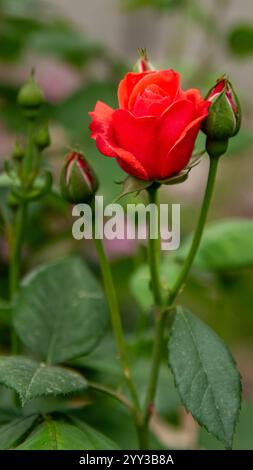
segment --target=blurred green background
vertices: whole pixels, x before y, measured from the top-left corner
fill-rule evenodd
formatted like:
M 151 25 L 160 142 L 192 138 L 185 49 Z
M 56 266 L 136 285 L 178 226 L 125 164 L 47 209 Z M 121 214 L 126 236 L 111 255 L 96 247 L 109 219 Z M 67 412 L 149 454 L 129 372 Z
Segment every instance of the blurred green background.
M 158 68 L 175 68 L 181 72 L 184 87 L 199 87 L 205 94 L 218 76 L 227 73 L 238 91 L 243 108 L 243 124 L 241 132 L 230 144 L 228 155 L 222 159 L 209 220 L 240 218 L 253 219 L 252 159 L 253 149 L 253 106 L 252 83 L 253 59 L 253 6 L 251 0 L 97 0 L 91 2 L 78 0 L 0 0 L 0 168 L 10 153 L 16 137 L 24 132 L 24 121 L 16 105 L 17 90 L 30 73 L 31 68 L 35 67 L 37 80 L 44 90 L 48 103 L 44 110 L 44 117 L 50 121 L 52 144 L 46 156 L 47 163 L 53 171 L 57 188 L 60 168 L 70 145 L 78 145 L 96 169 L 101 181 L 100 192 L 110 203 L 120 190 L 116 183 L 125 176 L 113 160 L 100 156 L 89 136 L 89 114 L 98 99 L 116 107 L 117 82 L 131 68 L 137 59 L 137 48 L 146 46 L 152 63 Z M 231 347 L 242 375 L 244 402 L 235 441 L 235 449 L 253 448 L 253 347 L 252 343 L 253 335 L 253 255 L 239 237 L 233 248 L 237 257 L 247 259 L 238 269 L 198 269 L 197 264 L 191 276 L 188 287 L 180 300 L 212 326 Z M 145 261 L 145 246 L 125 241 L 109 242 L 107 248 L 112 260 L 122 310 L 123 320 L 129 334 L 136 364 L 136 373 L 142 387 L 148 372 L 152 326 L 151 315 L 143 312 L 151 305 Z M 71 236 L 71 211 L 57 196 L 51 196 L 42 202 L 33 205 L 30 225 L 26 227 L 26 244 L 25 271 L 45 261 L 73 252 L 79 251 L 99 276 L 99 271 L 92 248 L 88 243 L 74 241 Z M 161 375 L 158 402 L 159 415 L 153 424 L 155 436 L 167 447 L 216 449 L 220 445 L 204 431 L 199 431 L 192 419 L 182 412 L 179 399 L 164 365 Z M 182 238 L 186 237 L 193 229 L 206 179 L 207 162 L 203 160 L 191 173 L 187 183 L 161 190 L 161 201 L 181 203 Z M 97 405 L 89 407 L 86 413 L 90 421 L 117 438 L 123 448 L 131 446 L 132 428 L 121 409 L 116 409 L 120 422 L 125 423 L 119 430 L 111 407 L 118 408 L 115 404 L 107 403 L 108 416 L 98 417 Z M 7 296 L 7 277 L 8 255 L 4 222 L 0 214 L 0 297 L 4 300 Z M 111 343 L 110 337 L 91 360 L 90 369 L 99 375 L 99 366 L 107 354 L 110 359 Z M 163 262 L 165 282 L 173 255 L 165 254 Z M 0 318 L 2 341 L 5 345 L 5 315 Z M 115 366 L 109 362 L 108 375 L 103 380 L 111 382 Z M 253 232 L 245 226 L 245 232 L 250 244 Z M 0 188 L 0 212 L 4 196 L 5 188 Z M 204 138 L 200 136 L 197 147 L 203 149 Z M 130 200 L 136 202 L 136 198 L 128 197 L 123 204 Z M 223 245 L 217 255 L 223 256 Z

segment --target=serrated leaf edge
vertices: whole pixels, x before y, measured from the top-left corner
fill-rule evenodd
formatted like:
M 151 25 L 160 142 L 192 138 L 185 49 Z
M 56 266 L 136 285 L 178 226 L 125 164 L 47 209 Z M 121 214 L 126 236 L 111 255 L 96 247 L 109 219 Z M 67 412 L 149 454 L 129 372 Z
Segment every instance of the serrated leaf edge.
M 184 400 L 181 394 L 172 366 L 170 362 L 170 340 L 169 338 L 168 345 L 168 353 L 169 351 L 168 363 L 170 370 L 171 370 L 175 386 L 179 394 L 182 403 L 186 410 L 193 416 L 194 420 L 210 434 L 214 435 L 215 438 L 224 444 L 225 448 L 228 450 L 232 450 L 233 442 L 235 434 L 236 426 L 239 420 L 240 413 L 242 404 L 242 400 L 241 398 L 242 394 L 242 390 L 241 375 L 237 368 L 236 362 L 230 351 L 224 342 L 223 343 L 230 355 L 233 364 L 234 364 L 239 380 L 239 404 L 234 422 L 233 430 L 230 443 L 225 439 L 221 441 L 220 437 L 216 433 L 209 431 L 206 425 L 202 423 L 199 419 L 194 417 L 191 411 L 184 402 Z M 175 320 L 177 312 L 176 312 L 172 321 L 170 338 L 171 338 L 173 334 Z

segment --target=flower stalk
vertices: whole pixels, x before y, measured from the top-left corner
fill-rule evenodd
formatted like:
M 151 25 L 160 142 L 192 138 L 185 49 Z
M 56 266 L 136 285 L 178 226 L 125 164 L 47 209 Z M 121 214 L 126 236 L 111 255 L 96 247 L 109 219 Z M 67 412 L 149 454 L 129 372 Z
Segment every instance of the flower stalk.
M 18 288 L 21 273 L 22 251 L 25 226 L 27 218 L 28 203 L 19 201 L 19 206 L 17 207 L 14 221 L 12 231 L 10 251 L 9 283 L 10 297 L 12 301 Z M 24 189 L 28 189 L 30 185 L 30 176 L 32 167 L 33 153 L 33 127 L 31 123 L 29 123 L 28 142 L 27 150 L 22 165 L 22 173 L 21 185 Z M 18 353 L 18 340 L 14 329 L 12 329 L 11 336 L 11 349 L 13 354 Z
M 155 335 L 151 365 L 151 370 L 147 388 L 142 419 L 143 443 L 144 449 L 148 449 L 148 428 L 153 402 L 155 397 L 159 374 L 159 368 L 161 360 L 164 329 L 166 316 L 163 301 L 162 289 L 160 277 L 160 213 L 158 203 L 158 193 L 159 185 L 152 185 L 148 190 L 150 204 L 155 204 L 157 209 L 158 217 L 158 236 L 156 239 L 152 239 L 151 234 L 151 217 L 149 217 L 149 231 L 148 254 L 151 282 L 155 308 Z
M 154 300 L 156 307 L 161 307 L 162 303 L 162 293 L 160 275 L 160 213 L 158 203 L 158 193 L 159 185 L 154 184 L 148 188 L 149 198 L 150 204 L 156 205 L 157 213 L 157 237 L 153 238 L 150 236 L 152 231 L 151 222 L 152 224 L 151 215 L 149 212 L 149 230 L 148 253 L 148 257 L 150 269 L 152 289 Z
M 182 269 L 174 285 L 170 291 L 168 298 L 168 306 L 171 306 L 183 287 L 185 283 L 201 241 L 202 236 L 205 225 L 210 204 L 214 188 L 216 177 L 219 158 L 209 158 L 209 169 L 206 188 L 198 222 L 196 228 L 193 238 L 189 253 L 186 259 Z
M 154 240 L 149 239 L 149 260 L 151 280 L 152 287 L 156 312 L 156 318 L 155 335 L 151 365 L 151 371 L 147 389 L 144 407 L 142 426 L 143 430 L 145 449 L 148 449 L 148 429 L 151 412 L 156 393 L 159 376 L 159 372 L 162 354 L 162 347 L 167 314 L 184 285 L 192 265 L 199 246 L 205 225 L 214 187 L 217 171 L 218 159 L 210 157 L 210 164 L 206 188 L 199 218 L 189 253 L 181 271 L 167 299 L 166 305 L 163 305 L 162 298 L 162 291 L 159 276 L 160 253 L 159 242 L 154 245 Z M 157 204 L 157 191 L 149 190 L 150 202 Z M 159 225 L 159 234 L 160 232 L 160 223 Z
M 111 271 L 110 265 L 107 258 L 102 240 L 94 236 L 94 240 L 102 274 L 105 292 L 110 314 L 111 322 L 116 342 L 120 360 L 122 365 L 123 375 L 129 390 L 131 397 L 133 406 L 132 409 L 133 418 L 136 426 L 140 442 L 142 442 L 142 435 L 140 421 L 140 406 L 139 399 L 133 378 L 128 356 L 127 346 L 124 335 L 119 306 Z M 95 228 L 93 224 L 93 233 L 95 233 Z
M 36 131 L 36 121 L 39 116 L 41 106 L 44 102 L 44 96 L 42 91 L 38 86 L 34 78 L 34 73 L 32 72 L 31 77 L 20 90 L 18 97 L 18 104 L 21 107 L 28 124 L 27 137 L 27 146 L 25 151 L 17 142 L 15 146 L 12 157 L 16 165 L 16 175 L 18 178 L 18 188 L 14 185 L 11 189 L 10 195 L 13 199 L 15 204 L 14 220 L 11 228 L 10 247 L 9 287 L 9 291 L 10 299 L 12 300 L 18 288 L 21 271 L 22 251 L 25 227 L 29 203 L 32 199 L 30 196 L 33 189 L 35 179 L 39 170 L 39 163 L 35 172 L 34 163 L 35 156 L 39 157 L 39 150 L 36 146 L 34 138 Z M 11 338 L 12 350 L 13 353 L 17 353 L 18 347 L 18 341 L 13 329 Z M 47 188 L 49 191 L 49 184 Z
M 127 351 L 120 314 L 118 303 L 113 281 L 111 271 L 105 252 L 102 241 L 100 239 L 94 238 L 97 252 L 100 262 L 105 291 L 108 304 L 110 312 L 112 325 L 119 353 L 120 358 L 123 368 L 123 374 L 126 381 L 128 385 L 129 390 L 131 394 L 133 402 L 136 408 L 139 408 L 139 402 L 137 394 L 130 369 Z

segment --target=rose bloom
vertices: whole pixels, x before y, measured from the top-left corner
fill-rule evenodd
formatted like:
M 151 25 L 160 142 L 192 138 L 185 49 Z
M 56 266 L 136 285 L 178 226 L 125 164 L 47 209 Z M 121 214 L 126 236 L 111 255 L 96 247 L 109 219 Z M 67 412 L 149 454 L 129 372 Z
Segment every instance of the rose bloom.
M 90 125 L 91 136 L 96 142 L 98 150 L 106 156 L 115 158 L 122 169 L 129 174 L 143 180 L 162 180 L 180 172 L 188 163 L 192 154 L 196 138 L 202 121 L 208 114 L 209 102 L 203 99 L 198 89 L 190 89 L 184 92 L 180 87 L 180 75 L 172 70 L 163 70 L 161 71 L 145 71 L 141 73 L 127 73 L 123 80 L 119 83 L 118 94 L 119 109 L 114 110 L 101 101 L 97 102 L 94 111 L 90 113 L 92 120 Z

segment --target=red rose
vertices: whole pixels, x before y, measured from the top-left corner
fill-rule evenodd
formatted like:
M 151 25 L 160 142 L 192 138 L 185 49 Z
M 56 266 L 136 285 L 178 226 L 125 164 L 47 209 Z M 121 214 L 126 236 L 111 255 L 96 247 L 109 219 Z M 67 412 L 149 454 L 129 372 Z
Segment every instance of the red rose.
M 172 70 L 148 71 L 140 73 L 127 73 L 124 79 L 120 82 L 118 90 L 119 109 L 114 110 L 102 102 L 98 101 L 93 112 L 89 113 L 93 120 L 90 125 L 91 136 L 96 142 L 98 150 L 104 155 L 115 158 L 122 169 L 129 174 L 144 180 L 150 180 L 165 179 L 179 172 L 187 165 L 192 154 L 196 138 L 202 121 L 208 114 L 209 102 L 204 100 L 197 89 L 183 91 L 180 87 L 180 75 Z

